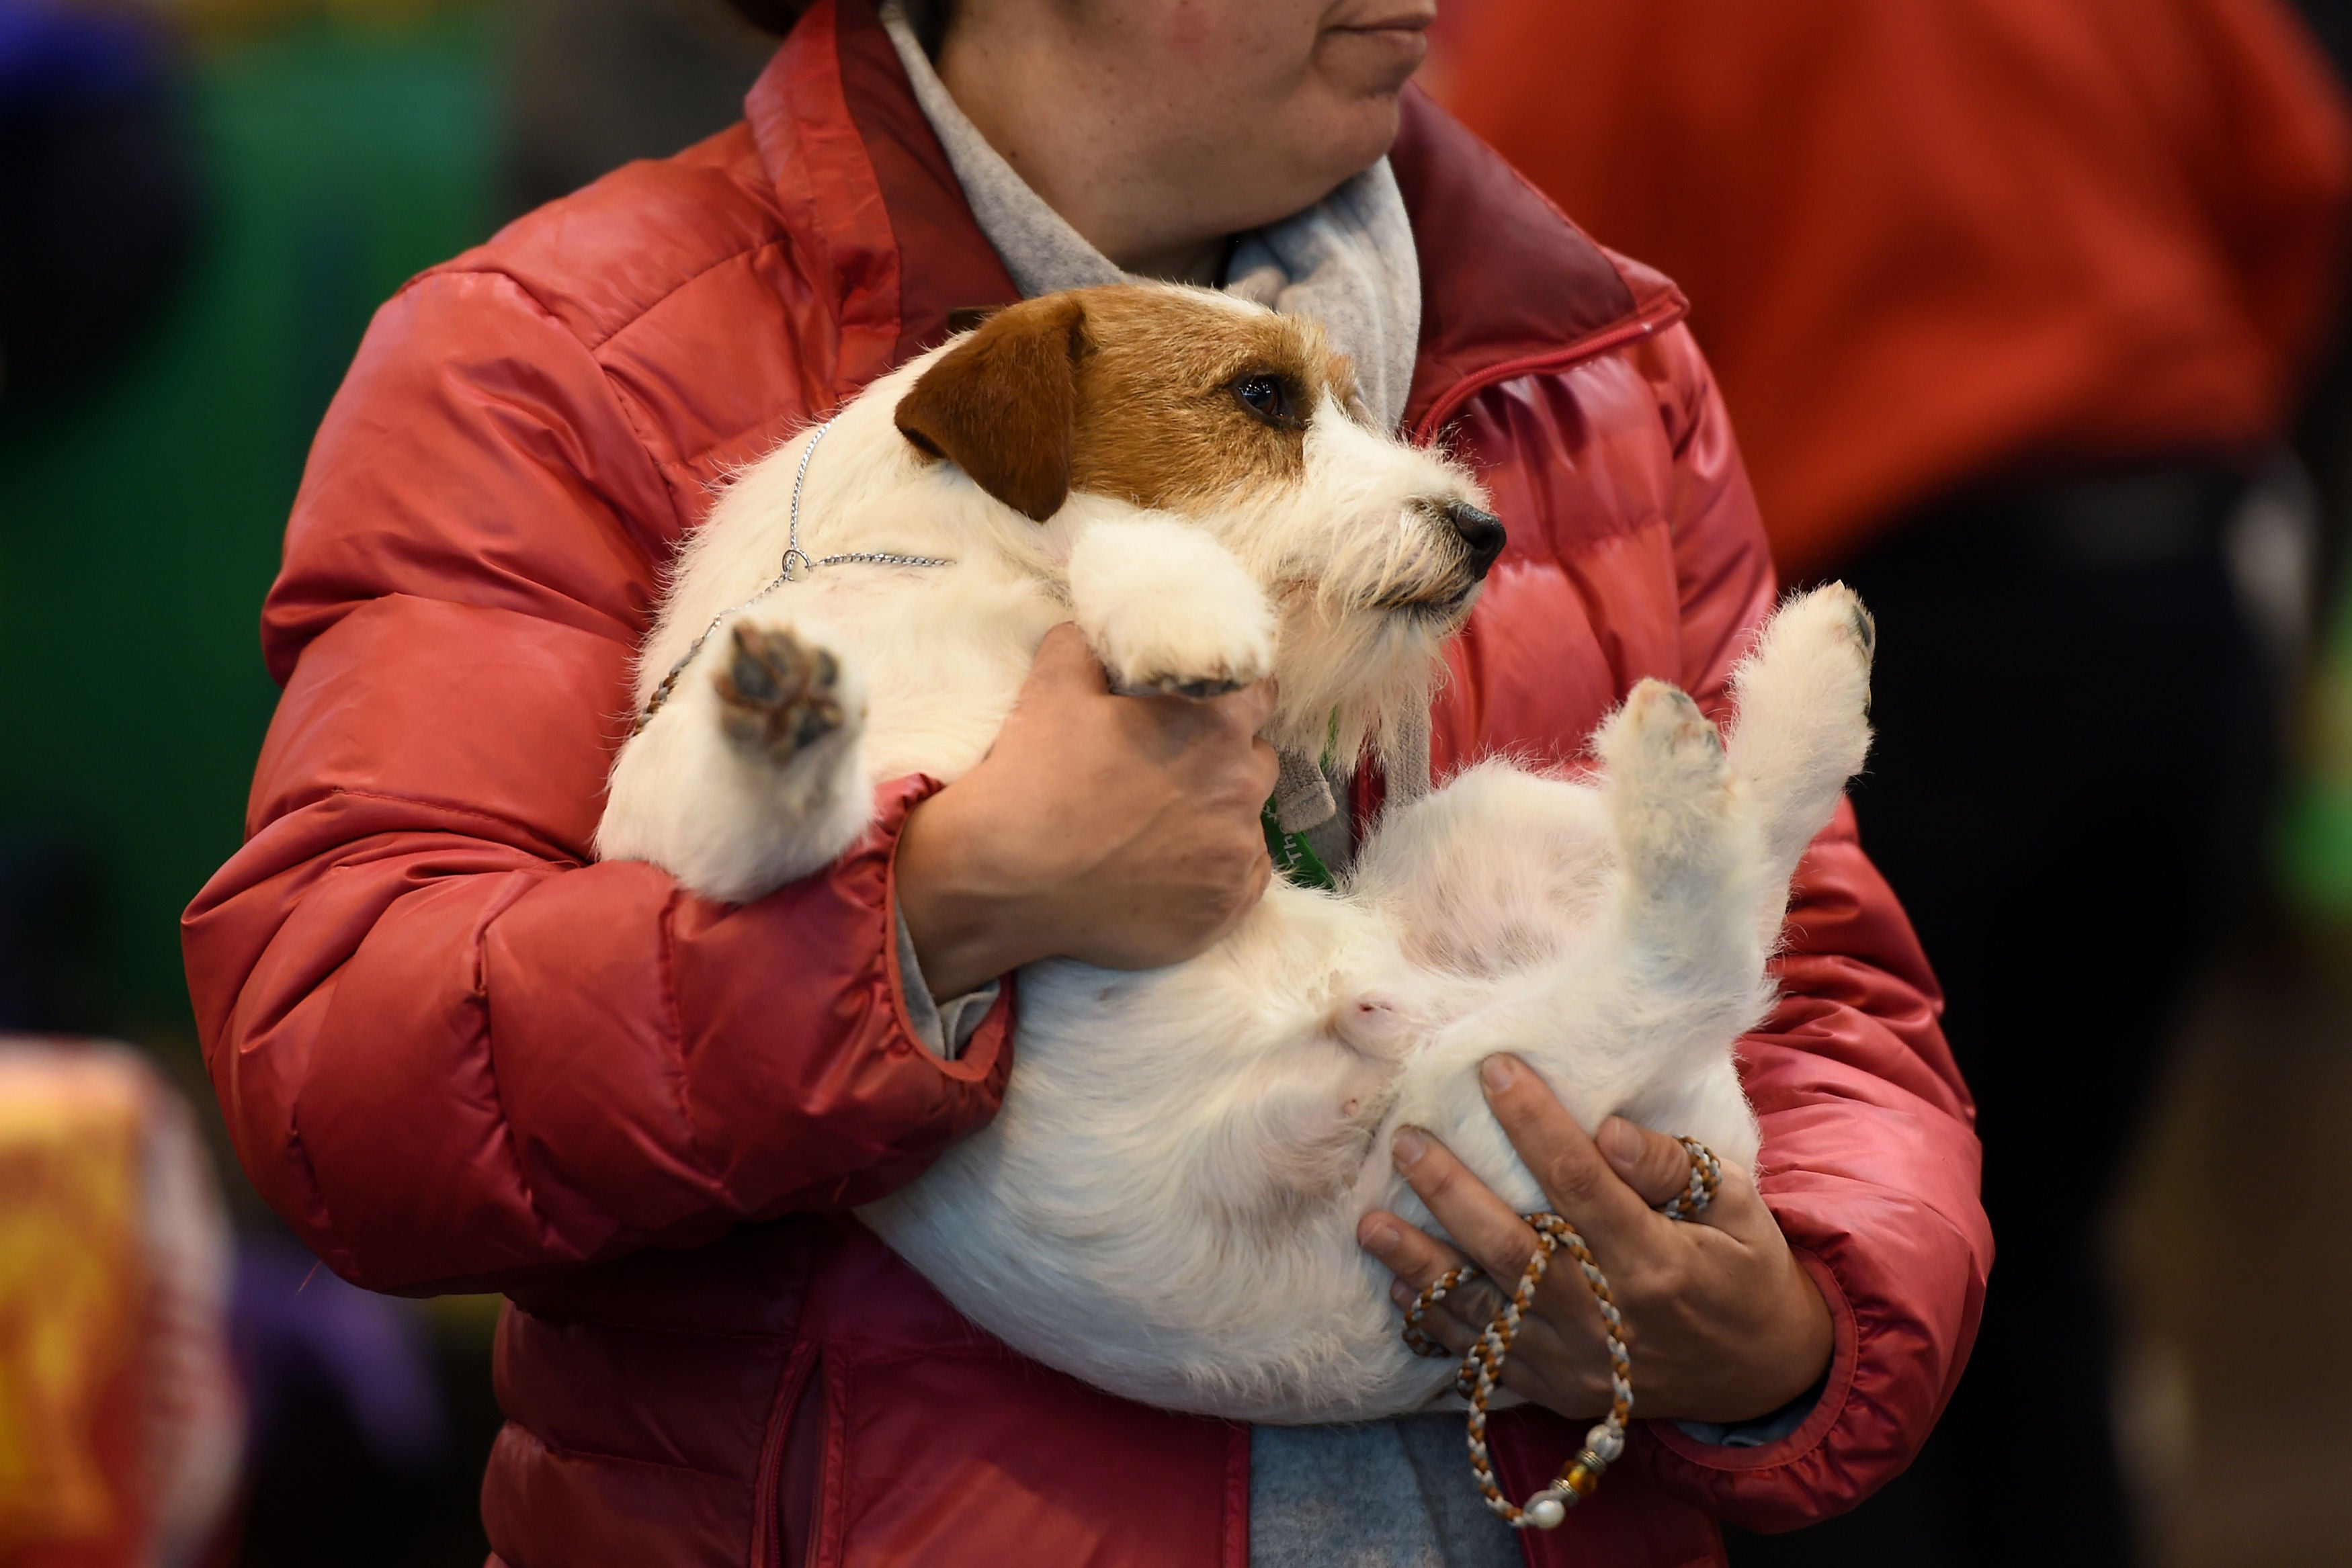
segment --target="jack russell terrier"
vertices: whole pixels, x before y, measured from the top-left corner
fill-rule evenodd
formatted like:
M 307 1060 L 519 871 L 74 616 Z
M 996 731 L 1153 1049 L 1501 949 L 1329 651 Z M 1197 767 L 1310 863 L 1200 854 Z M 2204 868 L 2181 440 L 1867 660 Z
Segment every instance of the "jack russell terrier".
M 1734 1042 L 1764 1017 L 1791 873 L 1864 758 L 1872 624 L 1843 586 L 1793 599 L 1769 623 L 1733 681 L 1737 723 L 1725 737 L 1682 691 L 1645 679 L 1593 735 L 1591 768 L 1559 778 L 1488 760 L 1416 799 L 1409 786 L 1445 638 L 1462 625 L 1504 538 L 1469 472 L 1370 428 L 1346 362 L 1311 324 L 1200 288 L 1122 286 L 1034 298 L 904 366 L 740 476 L 686 549 L 640 664 L 641 725 L 617 756 L 596 844 L 603 858 L 650 860 L 703 895 L 746 902 L 825 865 L 869 830 L 874 782 L 919 772 L 952 781 L 982 758 L 1051 626 L 1074 620 L 1119 689 L 1202 695 L 1276 675 L 1280 699 L 1263 736 L 1286 755 L 1385 763 L 1393 799 L 1335 892 L 1276 883 L 1234 932 L 1194 960 L 1132 973 L 1051 959 L 1021 970 L 1014 1066 L 1000 1115 L 861 1218 L 971 1319 L 1023 1353 L 1123 1396 L 1244 1421 L 1304 1423 L 1383 1416 L 1430 1406 L 1454 1372 L 1404 1348 L 1383 1271 L 1357 1248 L 1356 1222 L 1375 1207 L 1429 1222 L 1387 1156 L 1396 1125 L 1425 1126 L 1518 1209 L 1545 1204 L 1482 1101 L 1475 1064 L 1498 1050 L 1518 1053 L 1588 1129 L 1613 1113 L 1752 1164 L 1759 1135 L 1734 1069 Z

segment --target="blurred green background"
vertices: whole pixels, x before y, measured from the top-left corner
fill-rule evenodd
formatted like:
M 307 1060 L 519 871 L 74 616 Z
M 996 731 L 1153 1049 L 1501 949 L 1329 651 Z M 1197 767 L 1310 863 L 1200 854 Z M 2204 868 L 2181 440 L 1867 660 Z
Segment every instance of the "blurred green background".
M 112 334 L 90 321 L 91 373 L 37 387 L 0 363 L 0 664 L 8 686 L 0 741 L 0 1018 L 23 1027 L 120 1037 L 146 1048 L 201 1109 L 239 1230 L 235 1327 L 255 1410 L 247 1474 L 223 1549 L 244 1564 L 480 1564 L 488 1548 L 477 1517 L 479 1477 L 498 1422 L 488 1379 L 494 1297 L 415 1302 L 368 1296 L 320 1271 L 238 1177 L 205 1082 L 179 955 L 178 915 L 240 841 L 247 785 L 278 695 L 260 661 L 257 617 L 312 435 L 375 308 L 414 274 L 486 239 L 501 222 L 634 156 L 667 154 L 726 125 L 772 45 L 737 26 L 713 0 L 194 0 L 170 11 L 168 145 L 184 141 L 195 223 L 152 307 Z M 136 183 L 100 197 L 120 207 L 152 197 Z
M 279 559 L 279 536 L 314 430 L 374 308 L 409 275 L 487 237 L 502 214 L 498 16 L 465 9 L 399 24 L 313 18 L 287 31 L 199 50 L 193 107 L 210 204 L 195 263 L 159 329 L 118 372 L 62 407 L 39 410 L 0 429 L 0 668 L 9 672 L 7 740 L 0 746 L 0 820 L 87 871 L 94 884 L 85 927 L 55 961 L 68 967 L 73 1014 L 183 1057 L 194 1044 L 175 930 L 179 910 L 239 842 L 247 784 L 277 695 L 258 659 L 257 610 Z

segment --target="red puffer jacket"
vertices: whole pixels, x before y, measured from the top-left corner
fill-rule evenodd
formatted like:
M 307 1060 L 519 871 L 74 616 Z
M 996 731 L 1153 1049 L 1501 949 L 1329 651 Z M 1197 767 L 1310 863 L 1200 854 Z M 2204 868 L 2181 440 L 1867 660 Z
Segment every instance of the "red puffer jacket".
M 884 790 L 879 831 L 831 871 L 740 909 L 698 901 L 647 864 L 590 862 L 589 845 L 660 572 L 726 473 L 946 332 L 950 311 L 1013 298 L 865 0 L 825 0 L 808 14 L 748 99 L 748 122 L 667 163 L 633 165 L 410 284 L 380 315 L 317 440 L 264 622 L 268 662 L 287 689 L 257 769 L 247 844 L 188 911 L 184 948 L 213 1075 L 247 1173 L 338 1272 L 384 1291 L 504 1290 L 498 1391 L 508 1417 L 483 1491 L 491 1542 L 512 1568 L 786 1563 L 1239 1567 L 1246 1562 L 1248 1430 L 1120 1403 L 1020 1359 L 973 1330 L 841 1211 L 899 1186 L 993 1112 L 1009 1068 L 1010 998 L 954 1063 L 910 1038 L 892 965 L 891 852 L 919 779 Z M 1409 422 L 1479 465 L 1511 530 L 1435 718 L 1438 768 L 1498 750 L 1563 757 L 1639 676 L 1670 677 L 1711 704 L 1775 591 L 1762 537 L 1721 406 L 1665 280 L 1600 252 L 1440 110 L 1414 97 L 1393 159 L 1422 246 L 1425 324 Z M 1907 1461 L 1959 1375 L 1990 1261 L 1969 1103 L 1937 1030 L 1932 980 L 1899 910 L 1841 818 L 1807 860 L 1780 965 L 1787 999 L 1742 1052 L 1766 1134 L 1764 1190 L 1832 1306 L 1838 1344 L 1825 1395 L 1801 1430 L 1772 1447 L 1725 1451 L 1655 1427 L 1565 1530 L 1528 1539 L 1534 1563 L 1685 1564 L 1720 1561 L 1714 1517 L 1786 1526 L 1846 1507 Z M 1530 1413 L 1498 1423 L 1497 1458 L 1515 1491 L 1532 1490 L 1576 1438 L 1566 1422 Z

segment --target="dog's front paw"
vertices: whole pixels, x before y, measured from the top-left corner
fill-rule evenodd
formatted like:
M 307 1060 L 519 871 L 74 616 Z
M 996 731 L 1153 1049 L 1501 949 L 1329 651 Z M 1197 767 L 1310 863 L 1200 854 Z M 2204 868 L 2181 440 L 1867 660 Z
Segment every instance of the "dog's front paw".
M 1197 526 L 1170 518 L 1144 517 L 1097 522 L 1079 539 L 1070 564 L 1072 599 L 1079 624 L 1106 668 L 1113 689 L 1128 695 L 1167 695 L 1205 699 L 1265 679 L 1273 668 L 1276 637 L 1274 612 L 1260 587 L 1231 553 Z
M 1114 677 L 1110 689 L 1121 695 L 1172 695 L 1201 701 L 1239 690 L 1265 677 L 1271 662 L 1244 659 L 1214 661 L 1213 674 L 1186 675 L 1176 671 L 1192 661 L 1120 661 L 1120 667 L 1136 672 Z
M 732 741 L 782 766 L 843 727 L 846 713 L 839 693 L 841 672 L 835 656 L 781 628 L 768 629 L 740 621 L 731 630 L 728 656 L 715 679 L 722 723 Z

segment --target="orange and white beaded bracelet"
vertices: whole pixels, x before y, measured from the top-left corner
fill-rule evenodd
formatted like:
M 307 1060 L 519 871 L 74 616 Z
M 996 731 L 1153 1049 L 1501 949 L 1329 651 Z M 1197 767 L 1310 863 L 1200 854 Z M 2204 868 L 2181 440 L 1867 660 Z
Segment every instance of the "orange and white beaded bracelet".
M 1455 1375 L 1455 1389 L 1468 1403 L 1467 1448 L 1476 1486 L 1489 1509 L 1516 1529 L 1554 1529 L 1565 1520 L 1567 1511 L 1596 1489 L 1604 1471 L 1622 1455 L 1633 1406 L 1630 1359 L 1622 1334 L 1622 1322 L 1605 1277 L 1581 1237 L 1558 1214 L 1544 1211 L 1521 1216 L 1536 1233 L 1536 1245 L 1515 1291 L 1471 1346 Z M 1519 1325 L 1556 1251 L 1564 1247 L 1575 1260 L 1600 1311 L 1611 1366 L 1612 1403 L 1608 1415 L 1588 1431 L 1584 1446 L 1554 1481 L 1522 1507 L 1509 1502 L 1496 1481 L 1486 1441 L 1487 1408 Z M 1402 1337 L 1414 1354 L 1441 1358 L 1450 1354 L 1422 1327 L 1428 1309 L 1484 1270 L 1465 1264 L 1448 1270 L 1423 1290 L 1405 1316 Z M 1721 1162 L 1705 1145 L 1687 1137 L 1679 1139 L 1692 1161 L 1689 1186 L 1661 1210 L 1676 1220 L 1694 1220 L 1711 1204 L 1720 1185 Z

